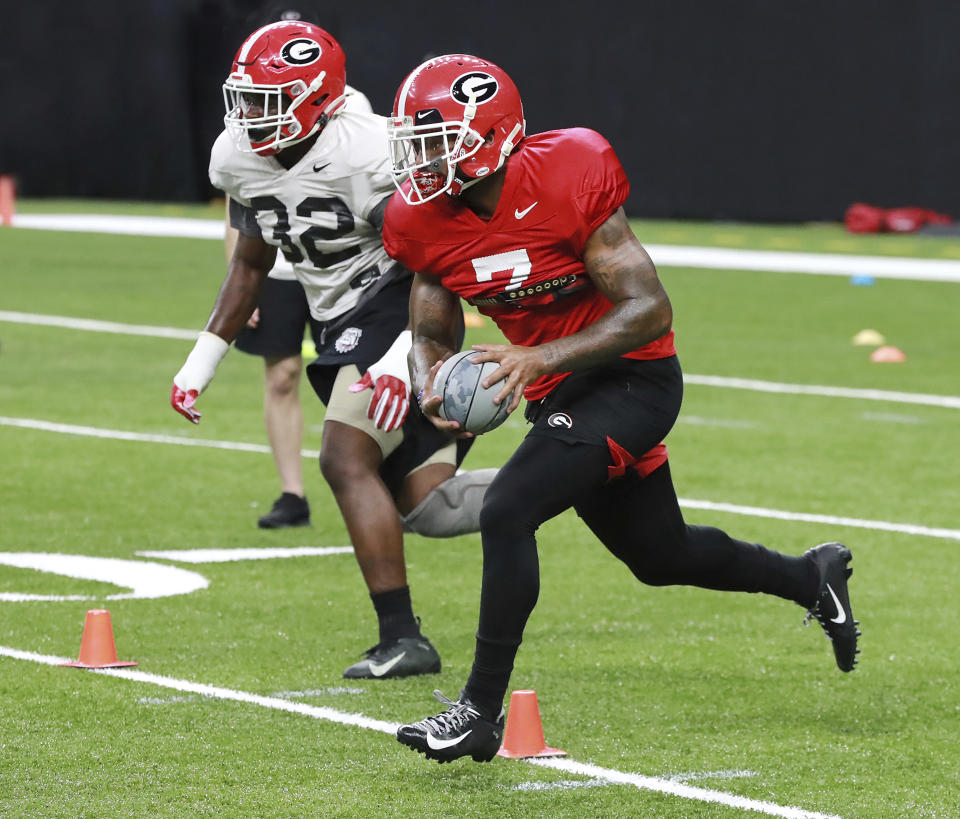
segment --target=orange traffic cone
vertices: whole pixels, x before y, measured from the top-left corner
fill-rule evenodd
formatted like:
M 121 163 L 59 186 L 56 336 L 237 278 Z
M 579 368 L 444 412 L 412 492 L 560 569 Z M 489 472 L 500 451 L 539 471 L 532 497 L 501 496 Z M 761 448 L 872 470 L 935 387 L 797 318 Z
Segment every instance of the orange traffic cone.
M 136 666 L 137 662 L 127 661 L 118 661 L 109 610 L 87 610 L 78 661 L 63 663 L 59 665 L 82 668 L 106 668 Z
M 906 354 L 901 350 L 894 346 L 882 346 L 877 349 L 871 354 L 870 359 L 873 362 L 886 362 L 899 363 L 906 360 Z
M 7 175 L 0 175 L 0 224 L 7 226 L 12 225 L 15 206 L 16 191 L 14 177 Z
M 513 758 L 564 756 L 567 752 L 546 746 L 543 733 L 536 692 L 532 690 L 517 690 L 512 693 L 507 718 L 502 748 L 498 751 L 498 756 Z

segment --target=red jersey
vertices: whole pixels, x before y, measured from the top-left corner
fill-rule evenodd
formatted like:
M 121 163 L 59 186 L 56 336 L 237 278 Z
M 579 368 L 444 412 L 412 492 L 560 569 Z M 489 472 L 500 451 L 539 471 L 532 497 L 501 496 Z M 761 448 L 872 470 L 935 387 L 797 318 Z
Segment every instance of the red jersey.
M 503 189 L 493 216 L 486 222 L 454 197 L 441 196 L 420 205 L 410 205 L 394 195 L 385 212 L 383 239 L 387 253 L 413 271 L 439 277 L 443 286 L 476 306 L 481 313 L 490 317 L 513 345 L 533 346 L 574 334 L 609 311 L 613 305 L 591 283 L 582 260 L 585 244 L 593 232 L 623 204 L 629 192 L 628 179 L 610 144 L 599 134 L 589 129 L 575 128 L 537 134 L 524 139 L 508 160 Z M 672 332 L 623 356 L 638 359 L 664 358 L 675 354 Z M 570 373 L 543 375 L 524 390 L 527 400 L 540 399 Z

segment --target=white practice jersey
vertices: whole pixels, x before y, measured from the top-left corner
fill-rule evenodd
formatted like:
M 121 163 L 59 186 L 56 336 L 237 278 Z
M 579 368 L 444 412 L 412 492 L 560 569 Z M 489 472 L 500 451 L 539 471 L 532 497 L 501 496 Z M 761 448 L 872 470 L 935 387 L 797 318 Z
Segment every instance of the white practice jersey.
M 346 84 L 344 93 L 345 99 L 343 110 L 358 112 L 372 113 L 372 107 L 366 95 Z M 278 253 L 274 267 L 269 274 L 269 278 L 292 281 L 297 278 L 292 265 L 286 259 L 282 253 Z
M 367 288 L 376 287 L 379 279 L 396 264 L 383 251 L 380 232 L 368 219 L 379 203 L 394 192 L 385 118 L 370 113 L 345 109 L 330 120 L 309 152 L 291 170 L 284 169 L 276 159 L 238 150 L 227 132 L 221 133 L 212 150 L 209 172 L 212 184 L 240 204 L 253 210 L 264 240 L 280 248 L 305 290 L 312 317 L 326 322 L 356 307 Z

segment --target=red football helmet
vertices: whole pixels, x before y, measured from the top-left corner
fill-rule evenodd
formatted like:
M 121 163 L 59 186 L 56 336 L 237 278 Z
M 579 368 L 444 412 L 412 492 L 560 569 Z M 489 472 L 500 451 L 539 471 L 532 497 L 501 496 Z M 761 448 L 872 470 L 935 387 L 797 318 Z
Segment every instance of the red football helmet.
M 392 154 L 394 182 L 408 204 L 421 204 L 445 192 L 456 195 L 484 177 L 498 170 L 526 133 L 522 102 L 515 84 L 500 67 L 477 57 L 456 54 L 437 57 L 422 64 L 409 75 L 398 90 L 388 131 Z M 412 183 L 404 189 L 405 181 Z
M 266 155 L 273 155 L 282 148 L 299 142 L 317 133 L 343 104 L 345 83 L 345 55 L 337 41 L 327 32 L 315 25 L 299 21 L 280 21 L 260 28 L 246 39 L 235 56 L 232 70 L 223 86 L 226 111 L 224 121 L 239 150 Z

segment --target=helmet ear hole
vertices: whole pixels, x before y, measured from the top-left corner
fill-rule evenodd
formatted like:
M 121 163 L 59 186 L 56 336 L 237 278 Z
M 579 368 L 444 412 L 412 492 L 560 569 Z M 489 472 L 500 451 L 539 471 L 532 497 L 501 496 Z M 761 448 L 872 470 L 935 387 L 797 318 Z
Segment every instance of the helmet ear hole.
M 496 137 L 495 129 L 491 128 L 487 133 L 484 138 L 484 143 L 483 143 L 485 147 L 492 145 Z

